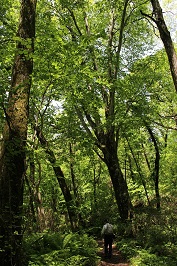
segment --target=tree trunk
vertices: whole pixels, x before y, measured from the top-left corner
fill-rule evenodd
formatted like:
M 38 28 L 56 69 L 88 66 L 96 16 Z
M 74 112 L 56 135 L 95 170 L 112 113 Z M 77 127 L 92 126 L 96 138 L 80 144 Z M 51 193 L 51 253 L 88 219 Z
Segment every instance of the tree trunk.
M 43 232 L 46 228 L 47 225 L 45 215 L 45 211 L 43 205 L 42 196 L 40 192 L 40 185 L 42 178 L 42 170 L 40 161 L 37 158 L 38 172 L 38 179 L 36 183 L 34 178 L 33 181 L 33 189 L 34 201 L 36 209 L 37 217 L 37 225 L 39 231 L 40 229 L 40 232 Z
M 72 196 L 68 187 L 65 179 L 64 174 L 60 166 L 56 166 L 56 159 L 54 153 L 49 147 L 48 143 L 40 128 L 37 126 L 36 125 L 35 129 L 37 133 L 37 136 L 48 157 L 49 160 L 52 165 L 55 175 L 57 179 L 63 195 L 65 200 L 68 213 L 72 229 L 74 230 L 75 226 L 76 218 L 75 208 L 75 204 Z
M 149 133 L 151 138 L 154 145 L 155 151 L 156 156 L 155 157 L 154 170 L 152 174 L 155 187 L 156 203 L 157 210 L 158 209 L 160 209 L 160 201 L 159 184 L 159 175 L 160 159 L 160 154 L 157 142 L 155 137 L 151 128 L 146 124 L 146 127 Z
M 76 179 L 74 171 L 73 158 L 72 144 L 70 143 L 69 142 L 69 146 L 70 162 L 70 170 L 72 182 L 73 192 L 75 200 L 78 204 L 76 205 L 79 206 L 79 204 L 77 200 L 78 196 L 78 192 L 76 184 Z
M 162 10 L 160 4 L 158 0 L 151 0 L 151 2 L 153 9 L 153 13 L 154 17 L 150 17 L 156 24 L 158 28 L 162 42 L 163 42 L 169 62 L 171 73 L 176 91 L 177 93 L 177 56 L 170 33 L 168 30 L 167 26 L 164 19 Z
M 80 211 L 80 203 L 79 199 L 78 190 L 76 183 L 76 178 L 74 170 L 73 157 L 74 153 L 73 155 L 72 145 L 73 144 L 69 143 L 69 147 L 70 161 L 70 169 L 72 184 L 73 193 L 75 204 L 76 209 L 75 210 L 75 227 L 76 229 L 78 225 L 84 226 L 85 224 Z
M 27 176 L 25 174 L 25 182 L 28 188 L 29 194 L 29 205 L 27 210 L 28 216 L 28 223 L 30 219 L 31 221 L 32 219 L 32 223 L 36 225 L 37 223 L 36 214 L 34 204 L 34 197 L 33 190 L 30 184 L 30 181 L 29 181 Z
M 123 176 L 123 174 L 121 170 L 117 154 L 117 144 L 113 137 L 110 137 L 107 141 L 105 146 L 103 145 L 102 151 L 104 155 L 104 162 L 106 163 L 110 175 L 114 190 L 115 196 L 119 211 L 120 216 L 123 222 L 124 222 L 130 218 L 131 214 L 131 202 L 129 196 L 128 189 L 126 181 Z
M 20 22 L 17 35 L 19 39 L 17 45 L 17 52 L 13 67 L 11 89 L 10 89 L 8 105 L 6 109 L 4 108 L 6 119 L 3 135 L 3 140 L 0 157 L 0 237 L 0 261 L 2 266 L 8 266 L 15 265 L 17 266 L 24 265 L 23 263 L 21 254 L 22 250 L 22 216 L 23 194 L 23 182 L 25 170 L 25 150 L 27 134 L 28 110 L 28 106 L 31 83 L 31 76 L 33 69 L 33 65 L 32 54 L 34 50 L 35 24 L 35 18 L 36 0 L 22 0 L 21 5 Z
M 150 206 L 150 202 L 148 194 L 148 189 L 147 191 L 146 183 L 142 174 L 142 172 L 139 164 L 138 163 L 138 162 L 134 154 L 132 147 L 131 147 L 129 142 L 127 138 L 127 142 L 132 155 L 134 161 L 138 172 L 138 174 L 142 183 L 145 193 L 148 203 L 149 207 Z

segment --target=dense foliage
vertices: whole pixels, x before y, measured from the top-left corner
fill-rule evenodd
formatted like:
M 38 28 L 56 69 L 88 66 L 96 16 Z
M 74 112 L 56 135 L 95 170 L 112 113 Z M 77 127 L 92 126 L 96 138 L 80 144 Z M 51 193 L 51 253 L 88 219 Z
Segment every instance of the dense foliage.
M 38 234 L 32 235 L 26 239 L 24 246 L 26 251 L 26 258 L 28 258 L 28 265 L 57 265 L 66 266 L 70 265 L 73 266 L 77 265 L 94 266 L 96 265 L 98 260 L 97 253 L 97 244 L 95 240 L 85 234 L 80 235 L 76 233 L 65 234 L 57 233 L 56 232 L 52 234 L 42 233 L 44 234 Z
M 115 229 L 117 246 L 132 266 L 155 265 L 177 265 L 177 234 L 176 230 L 177 218 L 176 208 L 177 176 L 176 146 L 177 132 L 177 99 L 166 53 L 155 36 L 150 15 L 151 9 L 150 1 L 113 0 L 83 1 L 44 0 L 37 3 L 34 45 L 34 53 L 25 54 L 24 50 L 17 47 L 18 43 L 31 50 L 30 41 L 16 36 L 20 11 L 19 1 L 7 0 L 0 5 L 1 22 L 0 27 L 0 50 L 1 54 L 0 71 L 0 114 L 1 124 L 0 131 L 2 144 L 5 136 L 4 122 L 11 129 L 7 110 L 15 100 L 9 105 L 9 100 L 13 94 L 15 99 L 23 99 L 23 95 L 17 97 L 17 93 L 21 89 L 21 85 L 12 86 L 12 70 L 15 55 L 22 55 L 34 64 L 32 75 L 32 83 L 26 82 L 23 90 L 27 91 L 26 86 L 30 86 L 27 137 L 21 142 L 25 144 L 25 173 L 21 176 L 24 183 L 22 215 L 17 214 L 22 222 L 23 245 L 24 249 L 22 262 L 26 265 L 77 265 L 94 266 L 98 263 L 96 239 L 100 238 L 100 231 L 105 218 L 109 218 Z M 9 149 L 12 156 L 18 153 L 16 149 Z M 0 216 L 0 223 L 3 229 L 4 224 Z M 7 189 L 12 199 L 11 189 Z M 5 183 L 0 176 L 1 185 Z M 169 1 L 169 7 L 175 1 Z M 19 108 L 14 108 L 14 113 Z M 18 234 L 18 229 L 13 234 Z M 0 247 L 0 253 L 4 249 Z M 24 69 L 16 72 L 21 73 Z M 3 160 L 2 155 L 0 165 Z
M 176 206 L 176 199 L 170 196 L 162 199 L 162 207 L 163 211 L 157 212 L 153 210 L 148 208 L 144 208 L 136 214 L 136 218 L 134 221 L 134 228 L 136 231 L 136 238 L 125 238 L 121 239 L 117 244 L 118 248 L 121 250 L 122 254 L 128 258 L 131 266 L 158 265 L 176 265 L 177 250 L 176 241 L 177 237 L 176 226 L 176 220 L 177 218 L 175 204 Z

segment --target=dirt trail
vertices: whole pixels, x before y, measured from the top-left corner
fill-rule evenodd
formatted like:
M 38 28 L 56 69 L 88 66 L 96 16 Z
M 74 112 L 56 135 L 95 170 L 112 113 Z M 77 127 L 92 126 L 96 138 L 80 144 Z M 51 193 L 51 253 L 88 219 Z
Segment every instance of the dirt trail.
M 120 253 L 117 249 L 115 245 L 116 244 L 113 244 L 112 257 L 113 258 L 109 259 L 104 258 L 104 245 L 102 240 L 99 240 L 98 243 L 99 249 L 98 256 L 101 257 L 101 261 L 99 262 L 98 266 L 130 266 L 130 264 L 124 260 Z

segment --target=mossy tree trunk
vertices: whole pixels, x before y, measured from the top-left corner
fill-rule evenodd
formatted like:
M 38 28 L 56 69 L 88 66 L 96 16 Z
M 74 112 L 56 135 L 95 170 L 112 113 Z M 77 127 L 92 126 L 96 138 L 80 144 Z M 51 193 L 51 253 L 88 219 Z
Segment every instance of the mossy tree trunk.
M 0 157 L 0 239 L 0 261 L 2 266 L 16 265 L 17 266 L 24 265 L 21 257 L 22 249 L 22 216 L 23 194 L 23 184 L 25 169 L 25 150 L 27 135 L 28 112 L 29 98 L 31 83 L 31 77 L 33 69 L 33 62 L 32 57 L 34 49 L 35 25 L 35 20 L 36 0 L 22 0 L 21 3 L 19 26 L 17 34 L 17 48 L 12 73 L 11 89 L 10 87 L 8 104 L 6 108 L 4 108 L 6 120 L 3 135 L 3 140 Z

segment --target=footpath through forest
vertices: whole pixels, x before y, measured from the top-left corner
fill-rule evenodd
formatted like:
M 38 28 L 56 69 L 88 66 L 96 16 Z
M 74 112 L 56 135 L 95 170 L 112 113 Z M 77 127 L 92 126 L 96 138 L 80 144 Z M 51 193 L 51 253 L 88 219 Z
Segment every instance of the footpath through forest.
M 101 260 L 98 265 L 99 266 L 129 266 L 130 264 L 126 261 L 125 260 L 121 255 L 120 251 L 118 251 L 115 244 L 113 244 L 113 250 L 111 259 L 108 259 L 104 258 L 104 244 L 102 240 L 99 240 L 98 243 L 99 248 L 98 255 L 100 258 L 101 256 Z

